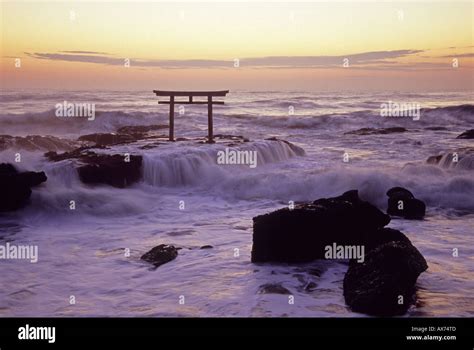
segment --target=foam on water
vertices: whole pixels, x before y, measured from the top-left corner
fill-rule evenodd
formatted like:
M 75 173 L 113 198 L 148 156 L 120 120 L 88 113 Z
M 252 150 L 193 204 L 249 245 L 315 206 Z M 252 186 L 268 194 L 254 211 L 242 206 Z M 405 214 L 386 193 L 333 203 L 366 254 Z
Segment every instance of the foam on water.
M 420 306 L 409 311 L 410 316 L 473 316 L 474 263 L 470 257 L 474 255 L 474 186 L 472 156 L 464 152 L 455 166 L 448 155 L 457 150 L 473 148 L 472 140 L 456 139 L 457 135 L 473 126 L 472 96 L 464 93 L 423 94 L 279 93 L 240 93 L 229 94 L 226 106 L 215 109 L 215 131 L 248 137 L 252 141 L 229 147 L 238 150 L 257 151 L 259 166 L 216 164 L 217 152 L 226 145 L 195 145 L 185 142 L 168 143 L 146 150 L 130 144 L 97 152 L 143 154 L 143 180 L 130 188 L 118 189 L 108 186 L 88 186 L 81 183 L 71 161 L 49 162 L 43 157 L 44 150 L 22 152 L 22 163 L 15 164 L 22 170 L 46 171 L 49 181 L 34 190 L 30 205 L 21 211 L 0 215 L 0 236 L 4 240 L 39 246 L 39 262 L 35 264 L 6 261 L 0 280 L 0 308 L 4 316 L 285 316 L 359 316 L 346 308 L 342 294 L 342 280 L 348 265 L 324 261 L 302 266 L 255 265 L 250 263 L 252 235 L 252 217 L 288 205 L 288 201 L 306 201 L 340 194 L 351 189 L 359 189 L 360 196 L 384 210 L 387 204 L 386 190 L 394 186 L 406 187 L 427 204 L 427 215 L 424 221 L 391 220 L 390 226 L 404 231 L 427 259 L 430 269 L 418 278 Z M 167 122 L 167 108 L 158 108 L 151 92 L 81 92 L 10 93 L 2 92 L 0 122 L 1 134 L 28 135 L 47 133 L 70 140 L 91 132 L 111 132 L 124 125 L 163 124 Z M 186 108 L 185 114 L 176 116 L 175 135 L 186 137 L 204 136 L 206 132 L 205 108 Z M 54 104 L 64 101 L 97 102 L 97 120 L 58 120 L 54 115 Z M 424 109 L 419 122 L 408 118 L 380 118 L 379 103 L 389 101 L 418 101 Z M 161 243 L 182 246 L 177 259 L 152 272 L 139 258 L 144 252 Z M 285 295 L 259 294 L 260 285 L 279 282 L 295 296 L 298 302 L 290 308 Z M 407 132 L 381 135 L 356 135 L 343 133 L 362 128 L 383 128 L 403 126 Z M 0 152 L 0 162 L 12 162 L 18 149 L 8 148 Z M 438 165 L 426 163 L 427 157 L 442 154 Z M 72 293 L 80 301 L 74 308 L 66 302 Z M 452 247 L 461 247 L 460 258 L 452 259 Z M 295 145 L 265 139 L 273 136 L 288 140 Z M 184 293 L 187 305 L 180 307 L 177 300 Z M 310 281 L 317 285 L 311 292 L 304 288 Z M 347 164 L 342 161 L 344 151 L 352 156 Z M 197 249 L 206 243 L 214 246 L 208 250 Z M 70 210 L 70 200 L 76 201 L 76 210 Z M 289 105 L 294 106 L 294 115 L 287 114 Z M 124 257 L 125 248 L 130 249 L 131 257 Z M 237 247 L 241 255 L 233 256 Z

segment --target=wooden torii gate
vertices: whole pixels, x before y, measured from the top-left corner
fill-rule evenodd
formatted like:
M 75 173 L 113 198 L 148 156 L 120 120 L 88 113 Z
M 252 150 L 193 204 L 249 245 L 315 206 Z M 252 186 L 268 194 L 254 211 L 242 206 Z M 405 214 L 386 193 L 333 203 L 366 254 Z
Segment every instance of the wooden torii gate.
M 208 104 L 208 143 L 213 143 L 213 105 L 223 105 L 224 101 L 213 101 L 213 97 L 224 97 L 230 90 L 212 91 L 174 91 L 152 90 L 158 96 L 165 96 L 169 97 L 169 101 L 158 101 L 159 104 L 170 104 L 169 115 L 169 140 L 174 142 L 174 105 L 176 104 L 180 105 L 189 104 Z M 194 101 L 192 97 L 203 97 L 207 95 L 207 101 Z M 184 97 L 188 97 L 188 101 L 176 101 L 175 96 Z

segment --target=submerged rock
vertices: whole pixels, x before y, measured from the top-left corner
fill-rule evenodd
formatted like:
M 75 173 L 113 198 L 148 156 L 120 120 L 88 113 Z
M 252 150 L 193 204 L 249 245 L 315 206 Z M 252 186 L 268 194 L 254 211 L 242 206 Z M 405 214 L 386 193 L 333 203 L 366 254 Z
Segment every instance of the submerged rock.
M 357 190 L 351 190 L 338 197 L 320 199 L 308 204 L 300 204 L 292 210 L 286 208 L 253 218 L 254 226 L 252 256 L 252 262 L 274 262 L 297 263 L 309 262 L 318 259 L 325 259 L 325 247 L 336 245 L 340 248 L 355 248 L 357 257 L 347 255 L 342 259 L 350 259 L 349 268 L 344 280 L 344 296 L 347 304 L 355 311 L 369 314 L 387 316 L 404 314 L 415 299 L 415 285 L 417 277 L 428 268 L 425 259 L 401 231 L 385 227 L 391 218 L 369 203 L 359 199 Z M 407 202 L 417 201 L 411 192 L 401 187 L 391 188 L 387 193 L 392 198 L 401 198 Z M 283 287 L 268 284 L 261 287 L 261 293 L 275 290 L 279 291 Z M 314 290 L 314 285 L 308 290 Z
M 368 254 L 363 264 L 351 264 L 345 276 L 343 284 L 345 301 L 353 311 L 378 316 L 403 315 L 414 302 L 415 298 L 415 284 L 419 275 L 428 268 L 426 261 L 419 251 L 411 243 L 398 241 L 386 243 L 376 248 Z
M 459 139 L 474 139 L 474 129 L 470 129 L 462 133 L 455 138 Z
M 261 286 L 260 287 L 258 291 L 259 294 L 275 294 L 290 295 L 291 293 L 288 289 L 279 284 L 273 283 L 269 283 Z
M 105 146 L 122 144 L 132 142 L 138 140 L 132 136 L 127 134 L 105 133 L 97 133 L 91 134 L 83 135 L 78 138 L 78 141 L 86 141 L 93 142 L 97 145 Z
M 398 216 L 402 217 L 406 219 L 423 219 L 426 210 L 426 206 L 424 202 L 418 199 L 416 199 L 412 193 L 406 189 L 401 187 L 395 187 L 390 189 L 387 193 L 388 198 L 388 207 L 387 212 L 389 215 Z
M 152 264 L 156 267 L 158 267 L 162 265 L 175 259 L 178 255 L 178 249 L 172 245 L 168 245 L 162 244 L 153 248 L 145 254 L 141 256 L 141 259 Z
M 408 130 L 402 127 L 390 127 L 388 128 L 363 128 L 343 133 L 346 135 L 368 135 L 385 134 L 398 133 L 405 132 Z
M 12 164 L 2 163 L 0 167 L 0 212 L 11 211 L 18 210 L 26 205 L 32 193 L 31 188 L 39 185 L 47 180 L 46 174 L 43 172 L 24 172 L 20 173 Z
M 168 125 L 162 125 L 156 124 L 154 125 L 130 125 L 121 127 L 117 129 L 117 133 L 124 134 L 143 134 L 147 133 L 151 131 L 160 130 L 169 128 Z
M 389 223 L 390 217 L 369 203 L 359 199 L 357 190 L 349 191 L 338 197 L 320 199 L 308 204 L 297 205 L 294 209 L 284 208 L 268 214 L 258 216 L 253 218 L 253 233 L 252 262 L 271 262 L 302 263 L 325 258 L 325 247 L 334 243 L 341 245 L 360 245 L 365 243 L 369 236 Z

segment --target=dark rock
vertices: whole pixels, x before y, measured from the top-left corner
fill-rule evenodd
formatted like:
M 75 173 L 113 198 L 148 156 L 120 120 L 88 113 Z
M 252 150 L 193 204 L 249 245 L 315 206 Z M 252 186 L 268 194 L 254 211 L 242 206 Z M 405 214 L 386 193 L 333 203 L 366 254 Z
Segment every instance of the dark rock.
M 130 155 L 128 162 L 124 155 L 117 154 L 113 155 L 105 154 L 100 154 L 90 151 L 88 147 L 82 147 L 73 151 L 60 154 L 53 152 L 48 152 L 43 155 L 52 161 L 60 161 L 68 159 L 75 161 L 80 180 L 84 183 L 89 184 L 105 184 L 119 188 L 124 188 L 140 180 L 142 173 L 141 164 L 142 166 L 142 156 L 138 155 Z
M 47 152 L 43 155 L 49 160 L 55 162 L 57 162 L 68 159 L 78 159 L 84 157 L 85 157 L 89 154 L 91 155 L 96 153 L 89 151 L 89 147 L 81 147 L 69 152 L 59 153 L 58 153 L 54 151 Z
M 284 287 L 279 284 L 271 283 L 260 286 L 258 293 L 261 294 L 277 294 L 290 295 L 291 293 L 288 289 Z
M 292 150 L 294 152 L 299 156 L 305 156 L 306 154 L 306 153 L 303 148 L 300 147 L 286 140 L 280 139 L 276 137 L 269 137 L 271 138 L 267 138 L 264 140 L 273 141 L 282 142 L 288 145 Z M 248 141 L 249 140 L 245 141 L 248 142 Z
M 4 163 L 0 165 L 0 212 L 11 211 L 17 210 L 23 207 L 27 204 L 32 192 L 31 188 L 39 185 L 47 180 L 47 178 L 44 172 L 23 172 L 21 173 L 11 164 Z
M 445 127 L 439 126 L 433 126 L 431 127 L 427 127 L 423 128 L 426 130 L 435 131 L 442 131 L 449 130 Z
M 166 125 L 130 125 L 118 128 L 117 133 L 98 133 L 83 135 L 78 138 L 79 141 L 83 141 L 92 142 L 99 146 L 107 146 L 131 143 L 137 141 L 150 138 L 151 137 L 148 133 L 151 131 L 162 129 L 166 129 L 169 127 Z
M 325 258 L 325 247 L 334 243 L 341 245 L 360 245 L 364 244 L 369 234 L 375 232 L 389 223 L 390 217 L 369 203 L 359 199 L 358 191 L 349 191 L 338 197 L 322 199 L 317 200 L 310 204 L 296 205 L 294 209 L 284 208 L 268 214 L 258 216 L 253 218 L 253 235 L 252 262 L 274 262 L 301 263 Z
M 411 192 L 401 187 L 394 187 L 387 192 L 388 200 L 388 207 L 387 212 L 389 215 L 398 216 L 402 217 L 406 219 L 423 219 L 426 209 L 425 203 L 420 200 L 415 198 Z
M 10 148 L 21 149 L 32 151 L 41 150 L 39 151 L 60 150 L 71 150 L 75 146 L 73 141 L 67 140 L 52 136 L 29 135 L 25 136 L 20 136 L 0 135 L 0 151 Z
M 419 275 L 429 267 L 421 254 L 411 243 L 396 241 L 392 241 L 376 248 L 368 254 L 364 262 L 360 264 L 351 264 L 345 276 L 343 285 L 345 301 L 353 311 L 378 316 L 391 316 L 404 314 L 415 299 L 415 284 Z
M 474 129 L 470 129 L 462 133 L 455 138 L 459 139 L 474 139 Z
M 132 155 L 130 157 L 130 161 L 125 161 L 125 157 L 121 155 L 91 154 L 86 157 L 81 157 L 81 160 L 88 164 L 79 167 L 78 171 L 81 181 L 87 184 L 107 184 L 119 188 L 124 188 L 140 180 L 141 178 L 141 174 L 142 156 Z
M 124 134 L 144 134 L 151 131 L 163 129 L 169 129 L 168 125 L 131 125 L 127 126 L 124 126 L 117 129 L 117 133 Z
M 211 245 L 204 245 L 199 248 L 201 249 L 211 249 L 214 247 Z
M 140 257 L 141 259 L 152 264 L 156 267 L 158 267 L 166 263 L 175 259 L 178 255 L 178 249 L 172 245 L 161 244 L 153 248 L 149 251 Z
M 401 127 L 391 127 L 387 128 L 363 128 L 343 133 L 346 135 L 367 135 L 384 134 L 399 133 L 408 131 L 405 128 Z
M 391 242 L 396 242 L 408 244 L 412 244 L 411 243 L 407 236 L 401 232 L 397 230 L 390 228 L 384 228 L 379 229 L 374 233 L 367 234 L 364 245 L 365 249 L 365 253 L 366 255 L 376 248 L 384 244 Z
M 390 197 L 395 196 L 401 199 L 410 199 L 414 198 L 414 195 L 408 190 L 402 187 L 394 187 L 390 189 L 389 189 L 386 194 Z
M 104 133 L 96 133 L 92 134 L 83 135 L 78 138 L 79 141 L 85 141 L 94 142 L 95 144 L 104 146 L 121 144 L 126 143 L 132 142 L 136 140 L 136 138 L 130 135 L 126 134 Z

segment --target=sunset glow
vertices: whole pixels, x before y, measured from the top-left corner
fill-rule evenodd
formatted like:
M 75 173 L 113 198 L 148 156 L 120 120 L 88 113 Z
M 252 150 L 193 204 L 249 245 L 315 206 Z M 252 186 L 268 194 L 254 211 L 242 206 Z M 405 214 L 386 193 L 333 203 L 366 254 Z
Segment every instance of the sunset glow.
M 210 87 L 229 86 L 242 89 L 297 88 L 355 88 L 380 89 L 389 78 L 394 89 L 403 89 L 415 75 L 420 89 L 473 89 L 473 4 L 460 2 L 382 3 L 363 2 L 309 3 L 214 3 L 210 7 L 198 2 L 179 3 L 159 2 L 134 3 L 86 2 L 2 2 L 2 54 L 1 65 L 2 85 L 6 88 L 44 87 L 59 88 L 118 88 L 127 81 L 127 89 L 149 88 L 158 85 L 177 88 L 184 84 L 188 86 L 199 80 L 199 84 Z M 365 53 L 379 52 L 378 58 L 363 58 Z M 301 65 L 301 56 L 310 58 L 308 63 Z M 15 59 L 21 59 L 21 68 L 15 67 Z M 362 60 L 354 60 L 353 55 L 361 55 Z M 453 59 L 459 63 L 453 70 Z M 347 57 L 349 66 L 342 66 Z M 131 67 L 124 66 L 127 59 Z M 234 67 L 237 59 L 240 67 Z

